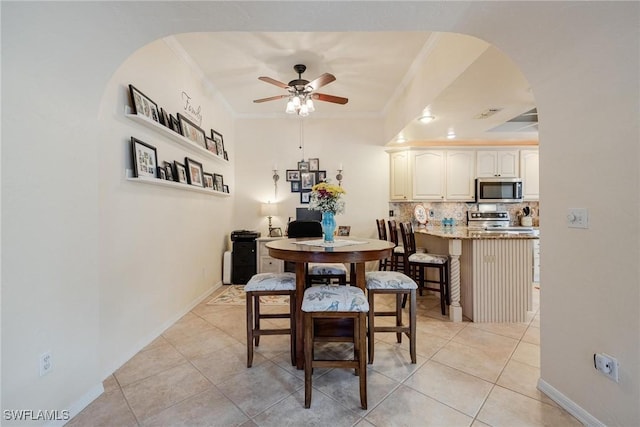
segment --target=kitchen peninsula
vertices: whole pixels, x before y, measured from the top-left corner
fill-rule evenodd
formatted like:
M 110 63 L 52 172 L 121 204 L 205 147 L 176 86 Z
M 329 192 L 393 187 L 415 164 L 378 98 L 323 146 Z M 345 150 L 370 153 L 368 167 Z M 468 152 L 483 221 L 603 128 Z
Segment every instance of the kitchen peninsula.
M 415 229 L 416 245 L 425 248 L 432 253 L 448 254 L 450 258 L 450 319 L 457 322 L 462 321 L 463 316 L 475 322 L 522 322 L 526 320 L 527 313 L 532 307 L 533 255 L 533 240 L 539 239 L 538 231 L 523 233 L 515 231 L 488 231 L 471 229 L 464 226 L 449 227 L 427 226 Z

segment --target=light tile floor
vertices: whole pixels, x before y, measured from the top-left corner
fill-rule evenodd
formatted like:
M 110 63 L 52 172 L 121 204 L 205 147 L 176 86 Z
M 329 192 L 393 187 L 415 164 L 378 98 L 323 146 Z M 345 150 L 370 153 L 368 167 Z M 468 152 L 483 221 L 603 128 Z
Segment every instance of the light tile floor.
M 375 361 L 368 369 L 368 410 L 359 409 L 358 379 L 350 371 L 338 369 L 316 369 L 314 375 L 311 409 L 304 409 L 304 375 L 290 364 L 287 336 L 263 336 L 251 369 L 246 368 L 245 307 L 241 305 L 207 305 L 208 298 L 196 307 L 104 381 L 105 393 L 69 422 L 69 426 L 332 426 L 580 426 L 578 421 L 536 389 L 539 373 L 539 318 L 537 293 L 534 289 L 535 311 L 528 322 L 504 324 L 453 323 L 439 313 L 439 300 L 436 295 L 418 297 L 417 365 L 410 364 L 407 339 L 400 344 L 395 343 L 395 334 L 376 334 Z M 351 352 L 347 344 L 338 344 L 339 348 L 325 351 Z M 376 300 L 376 306 L 391 303 L 388 295 Z M 264 306 L 269 310 L 281 310 L 281 306 Z

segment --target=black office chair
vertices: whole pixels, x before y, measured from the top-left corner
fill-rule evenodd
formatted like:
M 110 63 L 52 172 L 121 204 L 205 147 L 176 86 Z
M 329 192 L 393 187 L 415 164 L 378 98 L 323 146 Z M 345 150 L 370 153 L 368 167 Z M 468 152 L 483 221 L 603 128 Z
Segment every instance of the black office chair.
M 346 285 L 347 268 L 342 264 L 336 263 L 335 264 L 325 263 L 308 263 L 306 275 L 308 284 L 319 283 L 331 283 L 331 279 L 337 279 L 340 285 Z M 291 238 L 302 238 L 323 237 L 322 224 L 318 221 L 293 220 L 289 223 L 287 235 Z

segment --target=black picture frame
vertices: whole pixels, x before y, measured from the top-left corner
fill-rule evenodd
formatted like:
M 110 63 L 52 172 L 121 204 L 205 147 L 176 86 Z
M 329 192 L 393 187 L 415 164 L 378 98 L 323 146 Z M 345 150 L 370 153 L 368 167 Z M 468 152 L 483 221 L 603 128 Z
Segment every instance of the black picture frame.
M 187 184 L 187 170 L 185 165 L 184 164 L 177 161 L 174 161 L 174 167 L 175 173 L 174 177 L 175 181 L 180 183 Z
M 204 188 L 210 189 L 213 190 L 214 188 L 214 179 L 213 174 L 204 172 L 203 174 L 203 178 Z
M 311 190 L 312 188 L 316 183 L 316 173 L 314 172 L 303 172 L 299 175 L 301 175 L 301 190 Z
M 223 185 L 223 191 L 224 193 L 228 193 L 228 194 L 230 193 L 229 188 L 229 186 L 227 185 Z
M 203 168 L 202 163 L 196 161 L 188 157 L 185 157 L 185 164 L 187 172 L 187 184 L 197 186 L 204 187 L 203 176 Z
M 167 179 L 166 172 L 165 168 L 160 166 L 157 167 L 158 173 L 158 179 L 166 180 Z
M 180 125 L 181 135 L 194 142 L 195 144 L 204 149 L 207 149 L 206 144 L 206 136 L 205 131 L 181 114 L 177 113 L 178 120 Z
M 225 153 L 223 137 L 223 135 L 216 131 L 212 129 L 211 130 L 211 139 L 215 142 L 216 146 L 217 155 L 223 157 Z
M 322 171 L 317 171 L 316 174 L 317 174 L 316 179 L 316 183 L 326 181 L 327 175 L 326 169 Z
M 228 158 L 228 154 L 226 150 L 224 150 L 224 160 L 228 160 L 226 161 L 230 160 Z
M 295 181 L 300 181 L 300 170 L 286 170 L 286 181 L 290 181 L 288 182 Z
M 131 103 L 134 114 L 144 116 L 156 122 L 160 123 L 159 109 L 157 104 L 150 98 L 143 93 L 133 85 L 129 84 L 129 90 L 131 98 Z
M 308 159 L 309 167 L 309 171 L 319 171 L 319 158 L 310 158 Z
M 170 122 L 170 128 L 177 133 L 181 135 L 183 135 L 182 134 L 179 121 L 175 116 L 171 115 L 169 116 Z
M 206 145 L 206 149 L 213 154 L 218 155 L 217 150 L 217 146 L 214 140 L 206 136 L 205 137 Z
M 299 181 L 291 181 L 291 192 L 301 192 L 301 182 Z
M 224 191 L 224 188 L 223 175 L 214 173 L 213 175 L 214 183 L 214 190 L 217 191 Z
M 301 173 L 305 172 L 309 172 L 309 163 L 304 161 L 301 161 L 297 163 L 298 169 Z
M 300 193 L 300 203 L 303 204 L 309 204 L 310 202 L 310 198 L 311 192 L 309 191 L 303 191 L 301 192 Z
M 169 162 L 165 161 L 163 162 L 164 166 L 166 175 L 166 179 L 170 181 L 175 181 L 174 164 Z
M 157 164 L 158 165 L 156 148 L 134 137 L 131 137 L 131 144 L 133 168 L 133 173 L 134 177 L 153 178 L 158 178 Z
M 171 121 L 170 116 L 164 108 L 160 108 L 160 123 L 164 125 L 165 127 L 170 128 L 171 128 Z

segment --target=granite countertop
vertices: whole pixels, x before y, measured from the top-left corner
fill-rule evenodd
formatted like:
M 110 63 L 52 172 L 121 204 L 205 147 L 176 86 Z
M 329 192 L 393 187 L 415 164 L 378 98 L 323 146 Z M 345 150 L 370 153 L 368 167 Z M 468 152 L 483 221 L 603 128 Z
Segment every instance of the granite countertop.
M 415 233 L 419 233 L 443 238 L 454 239 L 539 239 L 539 229 L 535 227 L 532 233 L 525 233 L 514 231 L 505 231 L 503 232 L 474 230 L 464 226 L 443 227 L 441 226 L 428 226 L 421 228 L 414 228 Z

